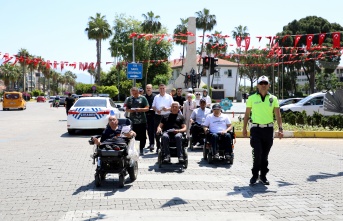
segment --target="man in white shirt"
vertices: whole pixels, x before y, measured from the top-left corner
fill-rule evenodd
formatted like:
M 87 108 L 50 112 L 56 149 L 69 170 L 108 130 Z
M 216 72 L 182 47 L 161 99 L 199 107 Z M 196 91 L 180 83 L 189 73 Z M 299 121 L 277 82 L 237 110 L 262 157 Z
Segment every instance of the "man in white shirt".
M 202 123 L 203 125 L 207 116 L 207 115 L 211 114 L 211 110 L 207 108 L 206 107 L 206 100 L 205 98 L 201 98 L 200 101 L 200 107 L 194 110 L 191 115 L 190 120 L 192 127 L 191 125 L 190 131 L 192 135 L 192 141 L 194 146 L 198 141 L 199 143 L 199 145 L 203 145 L 203 137 L 199 137 L 198 135 L 201 134 L 202 130 L 203 130 L 202 125 Z
M 228 116 L 228 115 L 221 113 L 221 107 L 218 103 L 212 106 L 213 113 L 208 115 L 205 120 L 204 124 L 204 130 L 206 134 L 210 132 L 210 139 L 212 150 L 213 155 L 215 159 L 219 159 L 219 154 L 217 151 L 219 144 L 223 150 L 224 149 L 225 154 L 224 154 L 226 159 L 230 159 L 232 155 L 232 140 L 231 135 L 232 134 L 228 133 L 232 128 L 231 122 Z M 218 142 L 219 138 L 219 136 L 223 136 L 221 137 L 221 141 L 220 143 Z
M 161 122 L 162 117 L 170 113 L 172 103 L 174 101 L 172 96 L 166 93 L 166 87 L 164 84 L 160 84 L 159 87 L 159 94 L 154 97 L 154 100 L 152 104 L 152 108 L 155 112 L 154 123 L 154 131 L 155 135 L 157 131 L 157 128 Z M 160 147 L 160 140 L 158 136 L 156 138 L 156 145 L 157 147 L 156 152 L 158 152 L 158 150 Z

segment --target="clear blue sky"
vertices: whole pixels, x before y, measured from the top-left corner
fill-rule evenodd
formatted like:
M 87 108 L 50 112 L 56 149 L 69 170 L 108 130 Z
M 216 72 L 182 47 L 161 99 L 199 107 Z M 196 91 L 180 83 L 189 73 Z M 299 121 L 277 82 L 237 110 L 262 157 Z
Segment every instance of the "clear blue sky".
M 224 34 L 232 35 L 232 30 L 239 25 L 246 26 L 251 36 L 251 46 L 263 48 L 268 41 L 265 36 L 274 36 L 277 32 L 281 32 L 283 27 L 293 20 L 298 20 L 307 16 L 318 16 L 326 19 L 331 23 L 336 22 L 343 26 L 343 18 L 342 13 L 343 1 L 296 0 L 277 1 L 265 0 L 254 0 L 236 1 L 222 0 L 208 1 L 198 0 L 194 1 L 188 0 L 160 1 L 154 0 L 127 0 L 123 1 L 107 0 L 64 0 L 54 1 L 32 0 L 14 0 L 10 1 L 0 0 L 0 18 L 1 22 L 0 45 L 0 64 L 4 53 L 15 54 L 22 48 L 27 49 L 30 54 L 41 56 L 47 60 L 54 61 L 83 62 L 96 62 L 96 50 L 95 41 L 88 40 L 85 30 L 89 17 L 99 13 L 106 16 L 107 21 L 113 27 L 114 15 L 123 13 L 128 16 L 132 16 L 139 20 L 143 21 L 142 14 L 152 11 L 161 17 L 160 22 L 168 29 L 168 33 L 172 34 L 174 29 L 180 22 L 180 18 L 195 17 L 195 12 L 201 11 L 205 8 L 209 9 L 211 14 L 216 15 L 217 25 L 214 30 L 220 31 Z M 113 60 L 108 49 L 110 44 L 106 40 L 102 45 L 102 67 L 106 72 L 111 66 L 104 63 Z M 174 50 L 170 59 L 179 58 L 182 51 L 181 46 L 174 45 Z M 230 36 L 227 43 L 235 43 Z M 263 36 L 259 43 L 256 36 Z M 79 69 L 71 70 L 75 73 L 80 73 Z M 234 47 L 229 47 L 229 51 L 234 50 Z M 202 38 L 198 38 L 198 46 Z M 196 35 L 201 35 L 199 30 Z

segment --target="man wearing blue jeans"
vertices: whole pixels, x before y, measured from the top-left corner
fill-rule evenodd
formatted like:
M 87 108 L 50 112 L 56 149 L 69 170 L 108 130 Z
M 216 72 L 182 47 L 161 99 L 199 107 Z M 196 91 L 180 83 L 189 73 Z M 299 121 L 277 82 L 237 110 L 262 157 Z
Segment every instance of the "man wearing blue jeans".
M 211 135 L 210 142 L 211 140 L 212 151 L 214 158 L 217 159 L 219 158 L 219 154 L 217 151 L 219 136 L 222 136 L 221 140 L 220 144 L 221 143 L 224 148 L 225 153 L 225 157 L 226 159 L 230 159 L 232 155 L 231 137 L 230 133 L 228 133 L 232 128 L 231 122 L 228 116 L 224 114 L 221 113 L 221 107 L 218 103 L 212 106 L 213 113 L 208 115 L 205 120 L 204 124 L 204 129 L 206 134 L 210 133 Z

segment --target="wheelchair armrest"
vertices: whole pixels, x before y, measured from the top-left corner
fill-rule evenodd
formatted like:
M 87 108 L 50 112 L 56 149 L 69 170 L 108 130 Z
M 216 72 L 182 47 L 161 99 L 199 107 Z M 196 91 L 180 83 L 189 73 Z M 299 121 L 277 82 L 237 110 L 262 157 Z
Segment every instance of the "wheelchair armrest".
M 101 137 L 101 135 L 94 135 L 96 136 L 92 136 L 88 141 L 90 145 L 94 145 L 94 143 L 93 138 L 97 138 L 97 139 Z

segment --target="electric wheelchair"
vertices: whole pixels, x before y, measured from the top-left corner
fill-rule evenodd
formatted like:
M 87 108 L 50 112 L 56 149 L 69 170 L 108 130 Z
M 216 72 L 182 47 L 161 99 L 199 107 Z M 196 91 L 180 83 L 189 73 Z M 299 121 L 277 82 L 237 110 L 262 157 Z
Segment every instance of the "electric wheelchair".
M 125 176 L 128 174 L 132 182 L 137 179 L 138 171 L 138 161 L 131 159 L 128 155 L 128 150 L 130 138 L 122 137 L 124 138 L 119 140 L 115 139 L 109 139 L 101 143 L 101 145 L 95 145 L 92 138 L 88 141 L 90 145 L 94 145 L 93 154 L 91 156 L 93 159 L 93 164 L 97 163 L 96 164 L 95 181 L 95 186 L 98 187 L 101 185 L 101 181 L 105 180 L 106 174 L 111 173 L 115 173 L 119 174 L 119 186 L 120 188 L 124 187 L 125 180 Z M 126 126 L 131 125 L 131 120 L 127 119 L 118 119 L 118 126 Z M 94 137 L 99 138 L 102 136 L 100 135 Z M 138 151 L 137 154 L 138 157 Z
M 223 142 L 224 138 L 222 135 L 219 135 L 218 139 L 217 153 L 218 151 L 219 156 L 218 160 L 228 162 L 229 164 L 233 164 L 234 158 L 234 152 L 233 154 L 234 149 L 234 145 L 236 142 L 236 136 L 233 127 L 232 131 L 227 132 L 230 134 L 231 139 L 231 143 L 226 144 Z M 211 164 L 216 160 L 214 156 L 210 141 L 211 139 L 212 133 L 207 133 L 205 137 L 205 144 L 203 147 L 203 157 L 205 161 L 206 159 L 208 163 Z M 226 159 L 224 145 L 231 145 L 232 149 L 232 153 L 230 157 Z
M 192 150 L 193 152 L 195 144 L 198 142 L 202 145 L 206 144 L 205 143 L 205 138 L 206 138 L 204 130 L 202 125 L 196 122 L 195 122 L 191 125 L 190 132 L 189 145 L 190 150 Z
M 188 166 L 188 154 L 187 152 L 188 140 L 185 133 L 182 133 L 182 148 L 183 158 L 184 162 L 182 163 L 184 168 L 187 168 Z M 167 133 L 169 133 L 170 143 L 169 141 L 169 146 L 170 158 L 174 157 L 178 157 L 177 152 L 177 150 L 175 138 L 172 134 L 173 134 L 173 130 Z M 161 142 L 161 146 L 158 150 L 158 162 L 159 168 L 161 168 L 164 161 L 165 156 L 164 149 L 162 141 Z M 157 133 L 156 135 L 160 140 L 162 137 L 163 133 Z M 168 163 L 172 162 L 170 161 L 170 159 Z

